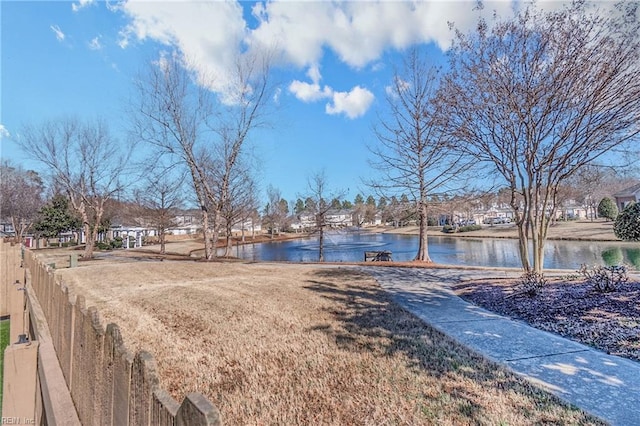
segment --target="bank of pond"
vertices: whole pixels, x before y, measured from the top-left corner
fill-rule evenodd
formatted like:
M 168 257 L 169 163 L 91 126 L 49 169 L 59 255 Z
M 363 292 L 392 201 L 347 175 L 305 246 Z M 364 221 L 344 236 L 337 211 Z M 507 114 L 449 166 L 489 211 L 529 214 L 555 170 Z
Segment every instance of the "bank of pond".
M 429 236 L 428 243 L 429 255 L 433 261 L 440 264 L 497 267 L 519 267 L 518 241 L 514 239 L 481 238 L 437 236 Z M 591 265 L 613 265 L 624 264 L 635 270 L 640 270 L 640 243 L 593 241 L 580 241 L 548 240 L 545 246 L 544 269 L 559 269 L 578 270 L 582 264 Z M 350 232 L 328 232 L 324 239 L 324 260 L 328 262 L 356 262 L 363 261 L 364 253 L 372 251 L 389 251 L 393 261 L 410 261 L 415 257 L 418 246 L 418 237 L 413 235 L 383 234 Z M 317 237 L 305 239 L 242 245 L 237 247 L 237 256 L 247 260 L 266 261 L 313 262 L 318 260 L 319 244 Z

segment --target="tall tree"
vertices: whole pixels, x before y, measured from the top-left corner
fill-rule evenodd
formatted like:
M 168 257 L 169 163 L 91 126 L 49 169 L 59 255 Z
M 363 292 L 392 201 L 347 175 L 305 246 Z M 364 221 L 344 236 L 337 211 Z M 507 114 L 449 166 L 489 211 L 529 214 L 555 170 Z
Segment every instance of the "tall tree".
M 467 165 L 463 160 L 463 156 L 450 149 L 449 140 L 442 131 L 444 120 L 440 105 L 436 102 L 440 76 L 438 69 L 429 65 L 420 53 L 414 49 L 406 57 L 400 71 L 396 71 L 387 99 L 388 113 L 380 119 L 380 124 L 374 129 L 378 144 L 370 148 L 373 155 L 371 165 L 380 172 L 380 176 L 368 183 L 379 192 L 393 194 L 409 192 L 411 207 L 417 216 L 419 225 L 419 242 L 415 261 L 431 262 L 428 252 L 427 225 L 429 195 L 452 183 L 454 178 L 460 177 Z
M 130 151 L 122 149 L 111 135 L 106 122 L 100 120 L 81 122 L 75 119 L 68 118 L 55 121 L 51 121 L 38 125 L 29 125 L 22 130 L 19 142 L 24 151 L 50 171 L 54 187 L 62 188 L 69 200 L 71 205 L 81 218 L 85 237 L 84 259 L 92 259 L 94 249 L 103 221 L 108 202 L 123 189 L 123 183 L 127 180 L 125 174 Z
M 238 170 L 250 133 L 265 123 L 265 116 L 273 87 L 270 80 L 269 58 L 261 58 L 248 54 L 238 59 L 230 81 L 225 93 L 216 95 L 209 90 L 207 85 L 187 71 L 193 64 L 188 64 L 176 54 L 163 56 L 157 63 L 150 64 L 146 73 L 136 82 L 137 96 L 132 103 L 133 131 L 138 138 L 156 147 L 156 155 L 173 157 L 175 164 L 183 166 L 189 175 L 193 190 L 202 212 L 205 247 L 205 258 L 210 259 L 216 256 L 216 248 L 221 227 L 224 223 L 222 215 L 223 210 L 229 211 L 232 201 L 233 184 L 240 174 Z
M 43 204 L 42 198 L 44 187 L 42 179 L 35 171 L 29 170 L 24 170 L 22 167 L 14 166 L 8 161 L 3 161 L 0 167 L 0 218 L 5 219 L 10 219 L 17 241 L 22 242 L 24 234 L 32 228 L 33 224 L 36 219 L 38 210 Z
M 224 256 L 228 257 L 232 255 L 232 232 L 233 226 L 239 224 L 244 227 L 243 219 L 257 208 L 257 202 L 256 185 L 249 167 L 234 166 L 233 174 L 229 177 L 228 186 L 225 190 L 227 194 L 227 200 L 220 204 L 220 218 L 223 224 L 225 233 L 225 247 Z M 220 185 L 219 175 L 214 173 L 211 186 L 217 189 L 218 194 L 223 190 L 218 187 Z
M 209 216 L 211 205 L 208 195 L 214 191 L 207 187 L 207 178 L 205 166 L 202 162 L 201 147 L 211 137 L 207 125 L 213 115 L 212 106 L 212 94 L 205 88 L 195 84 L 191 75 L 182 65 L 179 58 L 174 55 L 162 58 L 156 63 L 150 63 L 143 74 L 134 82 L 136 95 L 131 102 L 131 130 L 135 137 L 156 148 L 154 155 L 149 162 L 154 163 L 166 157 L 170 164 L 183 168 L 187 174 L 194 194 L 202 213 L 203 233 L 205 248 L 205 256 L 208 260 L 216 254 L 212 244 L 210 220 Z
M 480 21 L 476 31 L 469 34 L 458 33 L 450 57 L 450 69 L 441 98 L 444 104 L 451 134 L 459 141 L 458 148 L 476 161 L 490 165 L 505 182 L 511 193 L 511 206 L 517 217 L 520 255 L 524 271 L 542 272 L 545 241 L 551 218 L 555 216 L 559 186 L 582 168 L 636 138 L 640 132 L 640 45 L 638 35 L 640 31 L 636 3 L 622 4 L 610 12 L 594 10 L 586 2 L 574 2 L 560 10 L 546 12 L 531 5 L 522 7 L 513 18 L 489 23 Z

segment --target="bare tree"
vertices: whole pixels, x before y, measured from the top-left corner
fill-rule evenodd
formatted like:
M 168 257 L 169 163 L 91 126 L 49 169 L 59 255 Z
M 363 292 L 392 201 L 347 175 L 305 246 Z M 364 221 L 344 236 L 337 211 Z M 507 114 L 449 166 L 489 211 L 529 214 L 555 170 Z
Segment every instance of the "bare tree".
M 280 190 L 270 185 L 267 188 L 267 203 L 264 209 L 263 223 L 270 229 L 271 238 L 283 228 L 288 216 L 288 203 L 282 197 Z
M 384 194 L 403 193 L 408 192 L 412 209 L 417 215 L 419 227 L 419 243 L 415 260 L 429 262 L 427 233 L 428 201 L 430 195 L 441 191 L 455 179 L 460 177 L 467 167 L 461 155 L 450 149 L 449 141 L 442 131 L 443 119 L 441 108 L 437 102 L 437 93 L 439 81 L 439 72 L 435 67 L 430 67 L 417 50 L 412 50 L 405 59 L 402 71 L 396 71 L 387 101 L 389 109 L 388 115 L 380 120 L 380 124 L 374 129 L 378 144 L 370 148 L 373 155 L 371 164 L 381 175 L 368 183 L 375 190 Z
M 159 169 L 155 168 L 145 173 L 142 188 L 138 189 L 134 192 L 135 203 L 141 208 L 141 212 L 144 220 L 156 230 L 160 245 L 160 252 L 164 254 L 166 251 L 166 236 L 167 230 L 176 224 L 175 219 L 177 211 L 185 201 L 183 196 L 184 176 L 177 176 L 172 175 L 165 169 Z
M 13 166 L 9 161 L 3 161 L 0 167 L 0 218 L 4 219 L 7 218 L 11 220 L 17 242 L 22 242 L 24 234 L 30 230 L 36 219 L 38 211 L 44 204 L 42 197 L 44 188 L 44 183 L 36 171 L 26 170 L 19 166 Z
M 238 163 L 228 181 L 228 186 L 226 190 L 228 195 L 227 201 L 221 205 L 220 217 L 224 225 L 225 233 L 225 247 L 224 256 L 227 257 L 231 256 L 232 244 L 232 230 L 234 225 L 239 224 L 244 230 L 244 224 L 243 219 L 247 218 L 256 207 L 257 201 L 255 182 L 251 173 L 251 168 L 243 164 L 241 168 Z M 220 182 L 220 176 L 214 173 L 212 187 L 217 188 L 216 182 Z M 223 190 L 218 187 L 218 195 Z
M 130 150 L 123 150 L 112 137 L 105 122 L 100 120 L 93 122 L 88 121 L 84 123 L 74 119 L 62 119 L 58 121 L 50 121 L 37 126 L 31 125 L 24 128 L 19 139 L 19 143 L 24 151 L 50 171 L 54 187 L 64 190 L 73 208 L 81 217 L 86 242 L 83 258 L 88 259 L 93 258 L 93 253 L 108 202 L 123 189 L 123 183 L 127 180 L 125 176 Z
M 205 88 L 195 84 L 192 77 L 175 56 L 164 57 L 157 63 L 149 64 L 145 74 L 135 81 L 136 97 L 131 101 L 132 133 L 138 138 L 156 148 L 154 157 L 149 158 L 150 162 L 154 163 L 165 157 L 169 157 L 169 163 L 183 168 L 188 175 L 193 191 L 202 213 L 203 233 L 205 248 L 205 257 L 209 259 L 216 255 L 212 242 L 209 214 L 211 206 L 209 195 L 213 191 L 207 187 L 207 175 L 200 155 L 201 146 L 206 144 L 210 136 L 206 125 L 213 115 L 211 93 Z
M 555 216 L 559 186 L 582 168 L 636 138 L 640 132 L 640 52 L 637 4 L 627 4 L 617 7 L 613 12 L 591 11 L 584 2 L 575 2 L 561 10 L 544 12 L 531 5 L 522 8 L 513 19 L 494 22 L 490 29 L 488 23 L 480 21 L 476 31 L 468 35 L 458 33 L 450 58 L 450 72 L 447 77 L 441 99 L 447 106 L 446 113 L 451 134 L 458 140 L 460 150 L 481 163 L 489 164 L 504 180 L 511 193 L 511 206 L 516 214 L 520 242 L 519 247 L 523 269 L 540 273 L 543 269 L 544 246 L 551 217 Z M 529 248 L 530 240 L 533 248 L 532 257 Z
M 235 80 L 231 82 L 226 93 L 217 97 L 194 76 L 190 74 L 185 63 L 176 54 L 164 57 L 156 64 L 151 64 L 147 72 L 136 82 L 137 98 L 132 103 L 134 121 L 132 130 L 141 139 L 155 146 L 157 155 L 174 157 L 174 164 L 180 164 L 186 168 L 198 202 L 202 211 L 205 246 L 205 258 L 210 259 L 215 257 L 220 228 L 223 224 L 222 212 L 232 201 L 233 181 L 238 175 L 236 171 L 250 132 L 262 125 L 272 88 L 269 79 L 269 60 L 252 56 L 246 56 L 238 60 L 234 74 Z M 211 178 L 215 173 L 216 179 Z
M 306 196 L 306 212 L 313 215 L 315 222 L 315 231 L 318 235 L 319 249 L 319 262 L 324 262 L 324 244 L 325 230 L 328 225 L 327 215 L 332 208 L 331 204 L 331 200 L 344 198 L 345 191 L 333 191 L 328 188 L 326 173 L 323 171 L 315 173 L 308 178 L 308 193 Z

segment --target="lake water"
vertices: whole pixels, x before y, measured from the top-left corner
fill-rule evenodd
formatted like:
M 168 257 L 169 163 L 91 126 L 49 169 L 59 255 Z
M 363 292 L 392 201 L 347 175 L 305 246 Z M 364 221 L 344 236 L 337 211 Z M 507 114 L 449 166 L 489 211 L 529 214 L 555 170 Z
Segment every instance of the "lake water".
M 432 260 L 437 263 L 444 264 L 501 267 L 520 267 L 517 245 L 517 240 L 511 239 L 471 238 L 463 237 L 429 236 L 429 253 Z M 640 243 L 569 241 L 548 241 L 545 248 L 544 268 L 578 270 L 582 264 L 593 265 L 612 265 L 624 263 L 636 270 L 640 270 Z M 325 238 L 325 262 L 346 262 L 363 261 L 365 251 L 391 250 L 393 261 L 408 261 L 413 259 L 417 251 L 418 241 L 417 236 L 389 234 L 339 232 L 328 234 Z M 237 256 L 246 260 L 312 262 L 318 261 L 318 243 L 317 238 L 238 246 Z

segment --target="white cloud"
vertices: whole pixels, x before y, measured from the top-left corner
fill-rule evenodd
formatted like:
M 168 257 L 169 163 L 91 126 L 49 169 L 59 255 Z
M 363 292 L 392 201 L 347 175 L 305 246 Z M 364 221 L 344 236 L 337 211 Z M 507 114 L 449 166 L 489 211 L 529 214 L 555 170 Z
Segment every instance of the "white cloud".
M 357 118 L 365 114 L 373 102 L 374 96 L 370 91 L 359 86 L 357 86 L 349 92 L 337 92 L 327 85 L 323 86 L 320 85 L 321 75 L 318 66 L 313 66 L 308 69 L 307 75 L 312 81 L 311 83 L 295 80 L 289 86 L 289 91 L 294 94 L 296 98 L 304 102 L 313 102 L 325 99 L 331 99 L 331 102 L 326 105 L 325 109 L 326 113 L 333 115 L 338 114 L 343 114 L 352 119 Z
M 58 41 L 64 41 L 65 37 L 65 35 L 62 31 L 58 25 L 51 25 L 50 27 L 51 29 L 54 33 Z
M 117 10 L 128 18 L 129 22 L 120 33 L 119 45 L 125 49 L 132 43 L 150 39 L 178 50 L 190 68 L 198 73 L 201 82 L 214 82 L 209 86 L 219 93 L 225 93 L 233 79 L 233 68 L 241 52 L 270 52 L 280 62 L 276 65 L 291 65 L 308 69 L 309 82 L 294 80 L 288 90 L 304 102 L 334 98 L 326 110 L 332 113 L 358 114 L 356 104 L 362 108 L 373 95 L 365 89 L 356 87 L 350 92 L 334 92 L 329 85 L 320 85 L 319 68 L 326 50 L 331 50 L 344 64 L 357 69 L 370 65 L 377 68 L 385 51 L 392 49 L 403 49 L 414 44 L 433 42 L 443 50 L 449 47 L 453 34 L 447 23 L 454 22 L 458 30 L 465 31 L 475 27 L 479 13 L 489 18 L 495 9 L 499 14 L 509 15 L 512 7 L 511 1 L 486 2 L 483 11 L 473 11 L 477 0 L 419 2 L 413 1 L 265 1 L 256 3 L 251 10 L 257 23 L 251 28 L 244 18 L 243 3 L 227 1 L 124 1 L 106 4 L 110 10 Z M 90 0 L 80 0 L 80 6 Z
M 9 138 L 10 138 L 10 134 L 9 132 L 3 124 L 0 124 L 0 139 Z
M 72 3 L 72 9 L 74 12 L 78 12 L 81 9 L 94 3 L 96 1 L 94 0 L 80 0 L 76 3 Z
M 333 90 L 327 86 L 321 87 L 319 83 L 322 77 L 318 66 L 314 65 L 309 68 L 306 75 L 311 79 L 311 83 L 295 80 L 289 85 L 289 91 L 294 94 L 296 98 L 304 102 L 312 102 L 329 98 L 333 95 Z
M 317 83 L 310 83 L 294 80 L 289 87 L 289 91 L 295 95 L 300 100 L 304 102 L 312 102 L 332 97 L 333 91 L 329 86 L 322 87 Z
M 333 104 L 327 104 L 325 109 L 328 114 L 345 114 L 349 119 L 354 119 L 364 115 L 371 105 L 374 99 L 374 95 L 368 90 L 359 86 L 357 86 L 349 92 L 335 92 L 333 95 Z
M 199 75 L 202 81 L 206 80 L 211 83 L 212 89 L 220 92 L 228 88 L 232 80 L 231 71 L 238 59 L 238 52 L 242 51 L 242 42 L 246 34 L 246 30 L 242 7 L 238 3 L 226 2 L 186 2 L 182 1 L 158 2 L 127 2 L 120 5 L 119 10 L 130 18 L 130 24 L 121 31 L 119 45 L 124 49 L 133 41 L 151 39 L 179 50 L 185 60 Z
M 89 49 L 94 50 L 101 50 L 103 47 L 100 41 L 101 37 L 102 36 L 98 36 L 94 38 L 88 43 L 88 45 Z
M 476 1 L 448 1 L 425 2 L 389 1 L 275 2 L 260 3 L 252 9 L 259 22 L 258 27 L 249 35 L 255 43 L 271 44 L 276 43 L 283 51 L 286 60 L 299 66 L 307 66 L 321 61 L 324 47 L 333 50 L 343 62 L 357 69 L 379 59 L 384 51 L 389 48 L 402 49 L 416 43 L 433 42 L 442 49 L 447 49 L 450 45 L 453 33 L 449 28 L 448 22 L 454 22 L 458 30 L 467 31 L 475 26 L 479 15 L 490 17 L 494 9 L 500 14 L 511 13 L 511 3 L 507 1 L 486 3 L 483 11 L 473 11 Z

